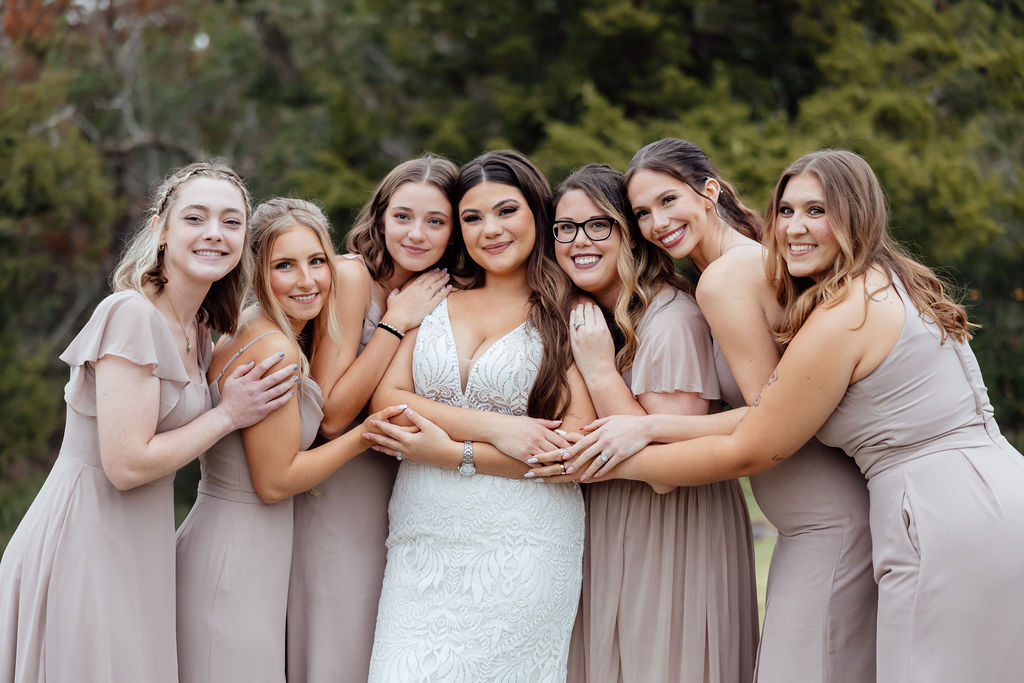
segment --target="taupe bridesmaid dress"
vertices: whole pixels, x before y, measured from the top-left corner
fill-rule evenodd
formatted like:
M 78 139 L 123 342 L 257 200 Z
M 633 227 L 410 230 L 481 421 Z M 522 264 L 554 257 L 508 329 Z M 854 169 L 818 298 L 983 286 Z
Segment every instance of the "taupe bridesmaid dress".
M 260 683 L 283 683 L 285 679 L 285 630 L 293 532 L 293 499 L 265 505 L 254 490 L 241 430 L 226 435 L 200 458 L 202 473 L 196 502 L 177 534 L 177 610 L 178 666 L 180 683 Z M 323 416 L 321 409 L 323 400 L 318 384 L 307 377 L 297 394 L 301 424 L 301 450 L 312 444 Z M 225 364 L 225 369 L 251 345 L 267 334 L 282 334 L 274 329 L 250 341 Z M 214 405 L 220 402 L 218 378 L 209 386 Z
M 750 477 L 753 492 L 760 508 L 778 531 L 767 584 L 766 606 L 754 678 L 757 683 L 871 683 L 875 676 L 875 632 L 877 589 L 872 573 L 867 484 L 854 463 L 841 451 L 812 440 L 776 467 Z M 716 340 L 715 359 L 723 399 L 733 407 L 747 405 Z
M 65 390 L 67 417 L 63 443 L 54 467 L 11 540 L 0 563 L 0 681 L 144 681 L 154 683 L 177 681 L 175 630 L 175 600 L 173 474 L 124 492 L 114 488 L 102 469 L 96 413 L 96 390 L 93 363 L 106 356 L 116 356 L 150 369 L 161 385 L 157 433 L 180 428 L 210 408 L 205 378 L 212 351 L 208 330 L 201 326 L 196 348 L 201 379 L 192 383 L 165 320 L 144 295 L 135 291 L 120 291 L 106 298 L 60 358 L 70 366 L 71 376 Z
M 971 347 L 949 338 L 941 344 L 939 328 L 921 317 L 899 282 L 895 283 L 906 308 L 904 327 L 891 353 L 870 375 L 850 386 L 840 404 L 818 433 L 820 441 L 841 448 L 853 457 L 868 481 L 874 572 L 878 585 L 877 680 L 881 683 L 961 683 L 965 681 L 1018 682 L 1024 675 L 1024 460 L 1000 434 Z
M 388 530 L 388 506 L 398 467 L 395 460 L 368 449 L 347 463 L 313 491 L 295 496 L 295 530 L 290 592 L 288 598 L 288 683 L 365 683 L 368 675 L 378 606 L 384 576 Z M 374 333 L 384 313 L 372 300 L 363 326 L 359 347 L 360 353 Z
M 751 526 L 739 481 L 732 480 L 703 486 L 679 488 L 659 496 L 646 483 L 614 481 L 584 485 L 587 530 L 582 598 L 570 658 L 569 681 L 600 683 L 667 681 L 729 683 L 751 681 L 757 644 L 757 606 Z M 638 347 L 632 367 L 623 377 L 635 396 L 649 392 L 694 392 L 715 402 L 720 396 L 710 331 L 695 301 L 688 294 L 673 290 L 655 296 L 637 327 Z

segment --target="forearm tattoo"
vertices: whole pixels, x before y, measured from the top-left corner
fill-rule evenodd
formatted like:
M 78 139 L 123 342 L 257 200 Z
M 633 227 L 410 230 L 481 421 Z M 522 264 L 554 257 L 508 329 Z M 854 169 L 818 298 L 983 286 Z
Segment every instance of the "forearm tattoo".
M 777 367 L 772 373 L 751 405 L 756 408 L 760 403 L 764 391 L 770 386 L 778 381 L 779 377 Z

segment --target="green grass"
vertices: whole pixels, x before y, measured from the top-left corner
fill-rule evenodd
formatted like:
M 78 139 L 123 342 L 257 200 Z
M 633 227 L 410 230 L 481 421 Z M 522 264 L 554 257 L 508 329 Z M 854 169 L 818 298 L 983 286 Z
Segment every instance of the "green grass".
M 765 599 L 767 580 L 770 563 L 776 540 L 776 532 L 774 528 L 766 518 L 754 499 L 748 478 L 742 478 L 741 483 L 744 491 L 754 533 L 754 549 L 759 618 L 763 620 L 765 608 Z

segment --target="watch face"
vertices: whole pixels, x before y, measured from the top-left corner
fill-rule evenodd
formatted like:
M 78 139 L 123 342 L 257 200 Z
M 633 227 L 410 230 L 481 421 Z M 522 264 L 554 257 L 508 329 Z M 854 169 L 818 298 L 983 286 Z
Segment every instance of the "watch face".
M 459 468 L 459 472 L 463 475 L 469 476 L 475 474 L 476 470 L 475 466 L 471 463 L 463 463 Z

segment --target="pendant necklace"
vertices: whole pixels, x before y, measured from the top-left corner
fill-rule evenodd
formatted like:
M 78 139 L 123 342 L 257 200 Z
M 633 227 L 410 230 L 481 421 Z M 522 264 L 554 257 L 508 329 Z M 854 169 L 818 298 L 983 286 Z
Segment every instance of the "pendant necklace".
M 193 347 L 186 331 L 180 320 L 170 296 L 168 294 L 167 299 L 174 315 L 174 319 L 178 324 L 185 338 L 186 344 L 186 353 L 190 353 Z

